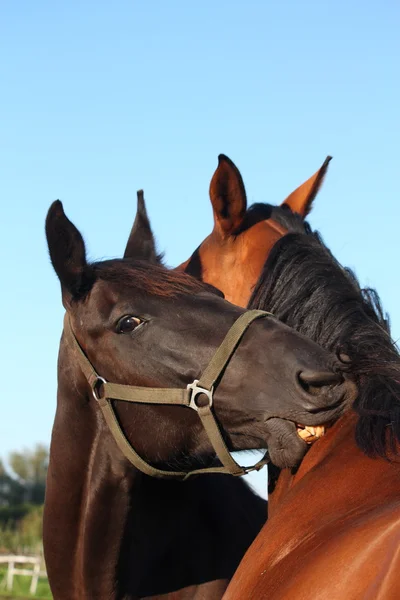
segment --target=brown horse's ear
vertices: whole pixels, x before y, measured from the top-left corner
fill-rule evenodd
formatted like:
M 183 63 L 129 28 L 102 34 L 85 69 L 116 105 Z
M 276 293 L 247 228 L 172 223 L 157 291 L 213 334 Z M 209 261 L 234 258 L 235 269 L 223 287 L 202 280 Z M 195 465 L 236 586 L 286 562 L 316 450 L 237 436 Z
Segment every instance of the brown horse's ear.
M 311 211 L 312 203 L 318 192 L 322 184 L 328 168 L 329 163 L 332 157 L 328 156 L 319 170 L 309 179 L 290 194 L 282 204 L 289 206 L 292 211 L 299 214 L 304 218 Z
M 215 229 L 225 237 L 231 235 L 240 225 L 246 211 L 247 204 L 245 188 L 239 171 L 233 162 L 226 156 L 222 154 L 218 158 L 219 163 L 210 183 L 210 197 L 214 214 Z
M 124 258 L 142 259 L 153 263 L 160 263 L 161 259 L 156 250 L 155 240 L 151 228 L 145 205 L 143 190 L 139 190 L 137 193 L 137 212 L 125 250 L 124 254 Z
M 81 234 L 66 216 L 61 202 L 58 200 L 51 205 L 47 215 L 45 228 L 48 247 L 52 264 L 59 278 L 61 284 L 63 301 L 65 307 L 67 308 L 71 300 L 79 298 L 81 295 L 89 291 L 94 281 L 94 275 L 93 271 L 87 263 L 86 256 L 85 245 Z

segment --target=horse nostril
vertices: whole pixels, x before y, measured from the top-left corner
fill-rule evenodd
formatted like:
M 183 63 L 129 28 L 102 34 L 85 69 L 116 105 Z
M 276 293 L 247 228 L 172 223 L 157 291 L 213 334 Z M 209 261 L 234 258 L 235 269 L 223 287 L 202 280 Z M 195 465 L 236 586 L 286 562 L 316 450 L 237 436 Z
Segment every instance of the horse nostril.
M 298 381 L 303 390 L 310 394 L 314 395 L 320 393 L 324 387 L 336 385 L 342 383 L 343 379 L 342 375 L 338 372 L 329 371 L 325 372 L 313 371 L 303 371 L 298 374 Z

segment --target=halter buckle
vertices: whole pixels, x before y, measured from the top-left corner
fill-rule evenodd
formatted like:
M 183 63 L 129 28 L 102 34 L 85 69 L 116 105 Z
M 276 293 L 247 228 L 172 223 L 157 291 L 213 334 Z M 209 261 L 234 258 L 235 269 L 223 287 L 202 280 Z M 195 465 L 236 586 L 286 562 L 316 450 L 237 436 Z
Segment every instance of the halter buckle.
M 211 407 L 213 403 L 213 398 L 214 386 L 209 390 L 200 386 L 198 386 L 199 380 L 194 380 L 192 383 L 187 385 L 187 389 L 190 395 L 189 398 L 189 407 L 197 411 L 201 408 L 196 404 L 196 397 L 201 394 L 205 394 L 208 398 L 209 402 L 208 406 Z
M 100 384 L 105 384 L 107 383 L 105 379 L 100 376 L 97 375 L 95 379 L 91 382 L 92 395 L 96 401 L 100 401 L 102 399 L 98 394 L 98 389 Z

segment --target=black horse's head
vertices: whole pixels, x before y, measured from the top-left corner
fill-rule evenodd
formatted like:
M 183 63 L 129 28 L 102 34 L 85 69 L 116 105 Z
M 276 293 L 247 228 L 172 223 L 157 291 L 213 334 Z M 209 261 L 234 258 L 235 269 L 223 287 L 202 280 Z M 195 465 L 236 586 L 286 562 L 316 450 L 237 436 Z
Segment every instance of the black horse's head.
M 139 225 L 135 235 L 134 256 L 88 264 L 82 235 L 65 215 L 60 202 L 55 202 L 50 209 L 45 226 L 51 259 L 61 284 L 63 301 L 76 339 L 98 374 L 107 380 L 119 384 L 156 388 L 183 388 L 199 377 L 229 330 L 244 310 L 230 304 L 202 283 L 181 272 L 171 271 L 157 264 L 153 240 L 141 237 Z M 216 384 L 213 409 L 230 450 L 271 447 L 271 457 L 280 467 L 296 464 L 305 453 L 306 445 L 296 434 L 296 424 L 317 425 L 337 418 L 354 392 L 354 386 L 341 374 L 334 356 L 272 317 L 254 322 L 246 332 Z M 119 424 L 130 443 L 146 461 L 169 468 L 192 465 L 201 466 L 213 453 L 209 440 L 195 411 L 180 406 L 116 403 L 116 410 Z M 102 421 L 97 403 L 77 361 L 63 339 L 59 362 L 59 403 L 73 391 L 77 402 L 85 404 L 89 429 L 101 426 Z M 284 425 L 277 438 L 273 424 L 278 417 Z

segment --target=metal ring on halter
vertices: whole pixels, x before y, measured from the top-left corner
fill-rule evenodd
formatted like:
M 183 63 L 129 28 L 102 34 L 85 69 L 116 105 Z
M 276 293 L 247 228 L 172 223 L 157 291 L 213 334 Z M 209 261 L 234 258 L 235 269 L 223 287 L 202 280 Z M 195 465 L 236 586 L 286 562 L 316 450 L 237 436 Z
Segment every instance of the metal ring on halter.
M 199 380 L 195 379 L 192 383 L 187 385 L 187 390 L 188 388 L 190 394 L 189 407 L 198 412 L 199 407 L 196 403 L 196 397 L 201 394 L 205 394 L 209 401 L 208 407 L 212 407 L 213 403 L 213 398 L 214 386 L 209 390 L 200 386 L 198 386 Z
M 92 391 L 93 396 L 96 401 L 100 401 L 102 398 L 98 395 L 97 390 L 98 385 L 101 384 L 105 384 L 108 382 L 102 377 L 97 375 L 96 379 L 95 379 L 91 385 Z

